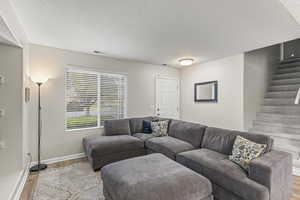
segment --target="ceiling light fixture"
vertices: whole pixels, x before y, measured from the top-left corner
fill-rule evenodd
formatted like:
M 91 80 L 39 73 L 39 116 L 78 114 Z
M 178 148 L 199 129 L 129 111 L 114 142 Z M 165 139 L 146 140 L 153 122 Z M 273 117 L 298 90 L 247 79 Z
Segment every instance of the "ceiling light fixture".
M 183 66 L 188 66 L 193 64 L 194 63 L 194 59 L 190 58 L 183 58 L 179 60 L 180 65 Z

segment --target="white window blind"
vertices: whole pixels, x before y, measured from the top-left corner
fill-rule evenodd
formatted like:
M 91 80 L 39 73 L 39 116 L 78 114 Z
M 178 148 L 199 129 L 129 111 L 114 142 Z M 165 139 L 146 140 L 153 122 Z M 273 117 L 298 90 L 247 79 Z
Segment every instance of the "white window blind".
M 82 71 L 67 69 L 65 74 L 66 82 L 66 116 L 65 120 L 66 124 L 66 130 L 93 128 L 98 128 L 102 126 L 105 120 L 118 119 L 126 117 L 126 108 L 127 86 L 127 77 L 124 75 L 108 73 L 93 72 L 87 71 Z

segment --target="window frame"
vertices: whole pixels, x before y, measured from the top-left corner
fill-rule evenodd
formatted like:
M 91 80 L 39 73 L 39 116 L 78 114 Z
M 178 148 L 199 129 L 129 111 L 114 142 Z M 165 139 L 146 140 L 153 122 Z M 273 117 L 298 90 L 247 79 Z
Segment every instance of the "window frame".
M 124 91 L 125 95 L 124 96 L 124 114 L 123 112 L 124 118 L 127 118 L 128 104 L 128 74 L 126 73 L 107 71 L 93 68 L 91 69 L 87 67 L 67 66 L 64 71 L 64 131 L 67 132 L 85 131 L 86 130 L 100 129 L 104 128 L 101 125 L 101 106 L 100 104 L 101 100 L 100 96 L 101 92 L 101 88 L 100 83 L 101 82 L 100 78 L 101 74 L 109 74 L 118 76 L 122 76 L 125 78 Z M 97 127 L 80 128 L 68 129 L 67 128 L 67 100 L 66 102 L 67 95 L 66 91 L 67 85 L 67 72 L 74 72 L 92 74 L 96 74 L 97 76 L 98 87 L 97 96 L 98 97 L 97 102 L 98 103 L 97 108 L 97 116 L 98 123 Z

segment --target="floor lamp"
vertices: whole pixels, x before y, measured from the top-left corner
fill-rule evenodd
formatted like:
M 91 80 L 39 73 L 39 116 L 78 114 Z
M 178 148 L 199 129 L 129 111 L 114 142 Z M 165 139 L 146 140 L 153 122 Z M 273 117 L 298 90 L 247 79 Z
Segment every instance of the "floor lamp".
M 45 164 L 41 164 L 40 159 L 40 155 L 41 137 L 41 113 L 42 107 L 41 109 L 40 92 L 41 85 L 45 83 L 48 79 L 47 78 L 37 77 L 31 77 L 31 80 L 37 84 L 38 86 L 38 161 L 37 165 L 33 166 L 30 168 L 30 172 L 34 172 L 43 170 L 47 168 L 47 165 Z

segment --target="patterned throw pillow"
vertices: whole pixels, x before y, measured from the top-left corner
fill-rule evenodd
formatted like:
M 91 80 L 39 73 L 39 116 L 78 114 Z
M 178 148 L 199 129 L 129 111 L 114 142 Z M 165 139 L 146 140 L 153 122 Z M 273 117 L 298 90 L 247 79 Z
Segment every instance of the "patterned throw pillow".
M 234 143 L 232 153 L 233 154 L 229 156 L 229 159 L 242 167 L 243 169 L 248 170 L 250 161 L 258 157 L 263 154 L 267 146 L 268 145 L 263 144 L 259 144 L 246 139 L 240 136 L 237 136 Z
M 163 121 L 159 121 L 151 122 L 152 134 L 157 137 L 163 136 L 167 136 L 168 135 L 167 130 L 168 132 L 168 128 L 169 120 L 165 120 Z

